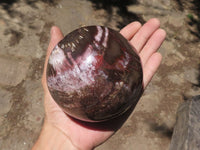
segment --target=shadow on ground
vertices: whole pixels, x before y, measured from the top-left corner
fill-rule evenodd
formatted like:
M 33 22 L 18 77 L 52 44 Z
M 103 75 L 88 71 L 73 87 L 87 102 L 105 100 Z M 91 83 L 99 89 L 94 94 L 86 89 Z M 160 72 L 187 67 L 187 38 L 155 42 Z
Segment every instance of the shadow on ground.
M 16 11 L 12 9 L 12 6 L 16 3 L 20 1 L 21 0 L 1 0 L 0 2 L 0 6 L 4 7 L 2 8 L 5 9 L 10 16 L 15 16 L 13 15 L 17 12 Z M 36 7 L 35 3 L 39 1 L 41 1 L 39 0 L 24 0 L 24 2 L 32 7 Z M 42 1 L 42 2 L 47 3 L 50 5 L 58 4 L 57 3 L 57 1 L 55 0 L 41 0 Z
M 161 135 L 162 136 L 164 136 L 168 138 L 169 139 L 171 139 L 173 132 L 173 128 L 169 128 L 166 124 L 162 124 L 160 125 L 156 123 L 151 123 L 150 126 L 151 130 Z
M 199 83 L 193 84 L 193 88 L 200 88 L 200 64 L 198 65 L 198 69 L 197 82 Z
M 20 1 L 18 0 L 1 0 L 0 3 L 2 5 L 8 8 L 9 8 L 9 6 L 14 4 L 15 3 Z M 23 1 L 27 4 L 31 4 L 29 5 L 36 3 L 37 1 L 41 1 L 39 0 L 25 0 Z M 54 4 L 58 1 L 54 0 L 40 0 L 43 2 L 51 4 Z
M 182 1 L 184 0 L 176 0 L 176 2 L 180 11 L 184 11 L 185 9 L 189 9 L 191 13 L 188 13 L 188 20 L 189 18 L 188 24 L 192 27 L 194 27 L 194 25 L 196 30 L 190 30 L 191 34 L 195 35 L 196 37 L 200 39 L 200 1 L 198 0 Z M 193 16 L 195 15 L 196 17 Z
M 191 8 L 194 12 L 194 14 L 195 12 L 198 18 L 195 18 L 191 16 L 192 17 L 188 17 L 190 18 L 190 22 L 189 23 L 191 26 L 196 25 L 197 27 L 197 32 L 192 31 L 190 32 L 196 36 L 196 37 L 200 38 L 200 1 L 198 0 L 193 0 L 192 5 L 193 3 L 193 7 Z
M 135 13 L 129 11 L 127 7 L 130 5 L 133 5 L 138 3 L 137 0 L 104 0 L 87 0 L 90 1 L 93 3 L 93 6 L 96 10 L 103 9 L 107 12 L 107 25 L 112 19 L 114 14 L 113 12 L 113 8 L 116 8 L 117 10 L 117 15 L 121 16 L 122 17 L 122 21 L 117 21 L 117 28 L 121 29 L 122 28 L 133 21 L 141 21 L 139 22 L 144 23 L 144 21 L 141 16 Z

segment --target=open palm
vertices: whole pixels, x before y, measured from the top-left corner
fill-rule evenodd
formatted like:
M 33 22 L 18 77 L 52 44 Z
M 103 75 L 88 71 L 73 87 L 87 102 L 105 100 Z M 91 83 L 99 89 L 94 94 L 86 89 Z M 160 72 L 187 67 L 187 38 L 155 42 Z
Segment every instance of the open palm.
M 50 124 L 64 134 L 72 143 L 76 148 L 85 150 L 87 149 L 91 149 L 102 143 L 112 135 L 116 130 L 120 128 L 127 118 L 132 111 L 127 112 L 127 113 L 120 117 L 107 122 L 101 123 L 88 123 L 80 121 L 73 119 L 65 114 L 52 98 L 48 90 L 46 80 L 46 73 L 47 61 L 50 54 L 55 45 L 62 39 L 63 39 L 63 35 L 58 27 L 52 27 L 51 32 L 51 40 L 47 51 L 47 55 L 44 68 L 43 79 L 42 83 L 44 88 L 45 94 L 45 112 L 46 114 L 45 123 Z M 143 70 L 143 82 L 144 88 L 147 86 L 160 64 L 162 58 L 161 54 L 157 52 L 159 48 L 164 40 L 166 34 L 164 30 L 160 29 L 160 22 L 156 19 L 151 19 L 142 26 L 139 22 L 134 22 L 128 25 L 120 31 L 120 32 L 136 49 L 141 59 Z

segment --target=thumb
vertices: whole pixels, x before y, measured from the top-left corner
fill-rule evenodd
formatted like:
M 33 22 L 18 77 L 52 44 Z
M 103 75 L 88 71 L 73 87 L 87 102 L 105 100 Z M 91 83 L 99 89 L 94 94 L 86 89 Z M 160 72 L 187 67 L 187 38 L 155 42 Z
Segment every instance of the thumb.
M 54 26 L 51 28 L 51 37 L 49 45 L 47 50 L 45 62 L 44 67 L 43 75 L 42 80 L 42 84 L 45 91 L 46 91 L 47 87 L 46 82 L 46 71 L 47 67 L 48 59 L 51 53 L 51 52 L 56 45 L 57 45 L 59 41 L 63 39 L 64 36 L 63 35 L 61 31 L 58 27 Z
M 59 41 L 63 39 L 64 36 L 63 35 L 61 31 L 58 27 L 54 26 L 51 28 L 51 32 L 49 33 L 51 33 L 51 37 L 47 52 L 47 56 L 49 56 L 54 47 L 58 44 Z

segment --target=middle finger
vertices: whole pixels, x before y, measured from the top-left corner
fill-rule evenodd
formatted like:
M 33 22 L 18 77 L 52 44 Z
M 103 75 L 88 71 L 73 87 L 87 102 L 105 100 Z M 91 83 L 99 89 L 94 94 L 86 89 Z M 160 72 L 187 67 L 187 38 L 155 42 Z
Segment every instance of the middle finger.
M 158 19 L 154 18 L 152 19 L 151 19 L 144 24 L 134 36 L 130 41 L 133 46 L 134 46 L 138 53 L 139 52 L 140 52 L 143 47 L 146 43 L 151 35 L 160 27 L 160 21 Z

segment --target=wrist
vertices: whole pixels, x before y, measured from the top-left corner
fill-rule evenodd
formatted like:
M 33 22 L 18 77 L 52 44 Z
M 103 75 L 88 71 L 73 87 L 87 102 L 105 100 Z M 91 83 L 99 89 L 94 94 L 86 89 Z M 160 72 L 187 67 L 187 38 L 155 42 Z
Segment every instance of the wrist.
M 33 147 L 32 150 L 77 150 L 79 149 L 74 146 L 69 138 L 57 128 L 50 124 L 46 123 L 44 123 L 41 133 L 37 141 Z

